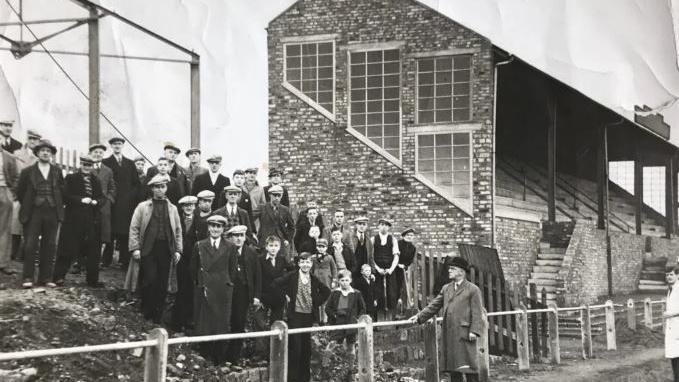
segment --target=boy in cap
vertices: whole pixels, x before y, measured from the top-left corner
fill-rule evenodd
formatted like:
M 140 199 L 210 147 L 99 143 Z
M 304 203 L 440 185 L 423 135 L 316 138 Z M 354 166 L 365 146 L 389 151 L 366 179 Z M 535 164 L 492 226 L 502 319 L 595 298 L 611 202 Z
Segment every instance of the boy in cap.
M 439 294 L 422 311 L 408 319 L 413 323 L 423 324 L 443 308 L 445 326 L 442 331 L 442 361 L 441 370 L 451 373 L 451 381 L 462 382 L 464 373 L 466 381 L 478 381 L 478 358 L 476 340 L 480 337 L 483 326 L 482 319 L 482 310 L 483 306 L 481 292 L 477 286 L 466 280 L 466 275 L 469 265 L 465 259 L 455 256 L 448 263 L 448 273 L 451 281 L 444 286 Z
M 166 197 L 172 204 L 176 206 L 178 202 L 184 195 L 181 190 L 182 188 L 176 178 L 169 175 L 170 164 L 168 159 L 164 157 L 159 157 L 157 163 L 155 167 L 156 171 L 156 175 L 161 175 L 166 176 L 169 180 L 167 186 Z M 151 195 L 151 190 L 147 188 L 147 195 Z M 148 177 L 147 178 L 151 179 L 154 177 Z
M 207 190 L 203 190 L 197 194 L 197 203 L 198 207 L 195 213 L 194 222 L 191 232 L 192 237 L 190 238 L 195 242 L 205 239 L 208 235 L 207 228 L 207 219 L 212 213 L 212 204 L 215 198 L 215 194 L 211 191 Z
M 141 293 L 141 307 L 145 318 L 151 320 L 156 324 L 160 323 L 168 289 L 171 273 L 180 259 L 183 248 L 183 241 L 180 217 L 176 207 L 165 196 L 170 179 L 168 175 L 158 174 L 149 181 L 148 186 L 152 192 L 152 198 L 140 203 L 136 208 L 131 223 L 129 237 L 129 246 L 134 260 L 140 262 L 140 270 L 139 281 Z
M 253 234 L 252 224 L 246 211 L 239 207 L 238 208 L 237 201 L 241 194 L 241 190 L 235 186 L 228 186 L 224 188 L 227 201 L 226 205 L 214 211 L 214 214 L 224 216 L 227 220 L 226 228 L 227 230 L 236 225 L 242 225 L 248 227 L 247 237 L 252 243 L 256 243 L 256 240 Z
M 263 189 L 257 182 L 257 176 L 258 168 L 249 168 L 245 170 L 245 179 L 244 190 L 249 194 L 252 207 L 252 220 L 254 229 L 257 230 L 260 224 L 259 220 L 263 206 L 266 204 L 266 200 Z
M 208 170 L 200 165 L 201 157 L 201 150 L 198 148 L 192 148 L 187 150 L 185 154 L 189 161 L 189 166 L 185 170 L 189 187 L 186 192 L 189 193 L 188 190 L 192 190 L 195 179 L 198 175 L 202 174 L 207 172 Z
M 329 248 L 328 252 L 336 262 L 338 270 L 348 270 L 351 272 L 355 272 L 355 262 L 350 249 L 342 240 L 342 232 L 338 228 L 334 227 L 330 235 L 332 241 Z
M 316 250 L 313 259 L 312 274 L 321 281 L 324 285 L 330 289 L 334 289 L 336 285 L 337 273 L 337 267 L 332 256 L 327 254 L 327 248 L 328 244 L 327 240 L 323 238 L 316 239 Z M 323 325 L 327 324 L 327 316 L 325 312 L 325 306 L 324 304 L 320 306 L 319 322 Z
M 222 162 L 222 157 L 219 155 L 212 155 L 207 159 L 209 170 L 197 176 L 196 177 L 192 187 L 192 195 L 198 195 L 201 191 L 208 190 L 212 192 L 216 195 L 220 195 L 223 191 L 225 187 L 230 186 L 230 179 L 220 173 Z M 217 199 L 213 198 L 212 210 L 217 210 L 220 206 Z
M 408 307 L 410 307 L 415 303 L 412 299 L 412 294 L 410 287 L 408 269 L 414 261 L 417 251 L 414 242 L 416 231 L 412 228 L 408 228 L 401 232 L 401 238 L 398 242 L 399 254 L 399 258 L 397 267 L 395 271 L 396 280 L 397 284 L 397 288 L 401 301 L 405 301 Z
M 258 238 L 260 243 L 263 243 L 264 239 L 273 236 L 277 237 L 282 246 L 281 249 L 281 254 L 287 258 L 290 251 L 290 244 L 293 240 L 293 236 L 295 231 L 293 219 L 289 209 L 280 203 L 285 190 L 276 184 L 268 189 L 270 196 L 270 202 L 263 207 L 260 219 L 260 228 L 258 231 Z
M 101 222 L 100 226 L 101 234 L 101 243 L 107 246 L 110 245 L 112 238 L 112 229 L 111 225 L 112 211 L 112 206 L 116 200 L 117 190 L 113 172 L 109 167 L 102 163 L 104 154 L 107 148 L 104 144 L 98 143 L 89 146 L 89 154 L 94 163 L 93 173 L 99 180 L 105 199 L 99 206 L 101 213 Z M 110 266 L 111 259 L 104 259 L 103 267 Z
M 267 204 L 270 200 L 270 191 L 271 187 L 275 186 L 279 186 L 282 190 L 282 195 L 280 203 L 281 204 L 289 208 L 289 197 L 287 188 L 282 184 L 282 171 L 274 168 L 269 169 L 269 185 L 264 187 L 264 193 Z
M 164 146 L 164 151 L 163 156 L 167 161 L 168 167 L 167 174 L 175 180 L 178 188 L 178 196 L 175 202 L 180 198 L 190 193 L 190 185 L 185 170 L 176 163 L 176 158 L 181 152 L 178 146 L 171 142 L 167 142 Z M 147 172 L 147 179 L 150 179 L 161 171 L 156 167 L 150 167 Z
M 194 229 L 195 220 L 195 208 L 198 200 L 195 196 L 187 195 L 180 199 L 178 203 L 181 210 L 180 217 L 183 236 L 183 244 L 184 250 L 180 259 L 177 265 L 177 292 L 173 309 L 172 322 L 173 329 L 179 333 L 190 327 L 191 319 L 193 312 L 193 281 L 190 274 L 189 264 L 190 265 L 194 241 L 191 233 Z
M 326 302 L 330 294 L 330 289 L 314 276 L 310 272 L 313 262 L 311 253 L 303 252 L 297 256 L 298 271 L 292 271 L 273 281 L 273 286 L 284 291 L 288 302 L 287 311 L 287 322 L 289 328 L 311 327 L 314 321 L 314 316 L 318 314 L 319 307 Z M 289 339 L 289 347 L 288 380 L 298 382 L 309 382 L 310 376 L 311 338 L 309 333 L 291 335 Z
M 57 149 L 47 140 L 42 139 L 34 148 L 34 152 L 38 158 L 37 162 L 21 171 L 17 188 L 17 197 L 21 204 L 19 215 L 20 222 L 23 224 L 25 241 L 23 271 L 23 288 L 29 288 L 33 287 L 35 256 L 39 244 L 40 251 L 39 256 L 40 262 L 38 278 L 38 284 L 44 284 L 51 287 L 56 285 L 52 282 L 54 257 L 56 252 L 58 225 L 64 219 L 63 200 L 63 190 L 64 182 L 62 172 L 57 166 L 51 164 L 51 160 Z
M 127 245 L 128 241 L 129 227 L 133 211 L 137 203 L 137 194 L 141 185 L 134 162 L 123 155 L 122 150 L 125 143 L 124 139 L 120 137 L 112 137 L 108 142 L 112 150 L 112 154 L 101 162 L 113 171 L 113 177 L 116 187 L 116 193 L 115 200 L 111 208 L 111 228 L 112 240 L 104 246 L 102 262 L 106 265 L 111 264 L 112 260 L 114 247 L 114 240 L 119 251 L 119 257 L 118 262 L 122 270 L 126 270 L 128 266 L 130 257 L 129 251 Z
M 245 245 L 246 237 L 247 227 L 243 225 L 238 225 L 231 228 L 227 233 L 227 238 L 237 247 L 237 270 L 232 276 L 232 280 L 234 285 L 232 302 L 231 329 L 231 333 L 241 333 L 245 331 L 248 310 L 251 304 L 256 309 L 260 307 L 261 287 L 261 266 L 256 252 L 249 247 Z M 234 363 L 241 358 L 242 340 L 234 340 L 229 342 L 229 348 L 227 358 L 228 361 Z
M 378 234 L 373 237 L 373 266 L 375 271 L 378 305 L 378 316 L 382 311 L 386 320 L 391 319 L 392 314 L 397 305 L 399 294 L 395 275 L 393 274 L 398 264 L 399 258 L 399 249 L 397 241 L 389 232 L 392 225 L 391 221 L 384 218 L 378 219 Z
M 92 172 L 93 164 L 92 159 L 86 156 L 80 156 L 80 171 L 66 175 L 64 192 L 65 210 L 64 223 L 61 228 L 57 258 L 53 278 L 54 283 L 59 286 L 63 285 L 66 273 L 77 258 L 86 258 L 86 280 L 88 285 L 92 287 L 100 287 L 104 285 L 98 281 L 100 256 L 100 233 L 99 229 L 101 216 L 99 204 L 103 203 L 105 198 L 102 192 L 100 183 Z
M 234 244 L 222 238 L 226 221 L 225 217 L 214 215 L 207 219 L 209 237 L 195 244 L 190 268 L 195 285 L 194 290 L 194 311 L 195 329 L 193 334 L 198 336 L 231 333 L 232 296 L 234 285 L 233 277 L 237 271 L 237 249 Z M 217 341 L 200 344 L 200 353 L 216 365 L 222 364 L 226 358 L 227 341 Z

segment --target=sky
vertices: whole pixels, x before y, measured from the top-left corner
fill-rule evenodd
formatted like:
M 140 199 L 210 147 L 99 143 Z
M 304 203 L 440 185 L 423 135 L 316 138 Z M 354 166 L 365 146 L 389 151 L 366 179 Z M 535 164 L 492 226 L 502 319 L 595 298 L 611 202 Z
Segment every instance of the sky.
M 672 13 L 678 7 L 669 0 L 473 0 L 422 0 L 424 4 L 434 8 L 490 39 L 494 44 L 577 89 L 595 100 L 632 119 L 635 105 L 645 104 L 663 113 L 668 124 L 679 126 L 679 76 Z M 201 58 L 201 144 L 205 157 L 213 153 L 223 154 L 226 174 L 237 168 L 256 166 L 266 169 L 268 105 L 266 26 L 270 20 L 294 2 L 290 0 L 149 0 L 142 1 L 100 0 L 101 4 L 200 54 Z M 190 138 L 189 64 L 125 60 L 102 58 L 101 81 L 102 110 L 150 159 L 161 155 L 163 141 L 171 141 L 188 148 Z M 58 146 L 80 150 L 87 148 L 87 102 L 46 54 L 34 52 L 18 61 L 8 52 L 0 51 L 0 119 L 16 119 L 16 136 L 23 141 L 27 127 L 39 130 Z M 101 20 L 101 53 L 176 58 L 188 57 L 110 17 Z M 85 12 L 68 0 L 24 0 L 24 20 L 85 16 Z M 49 50 L 87 51 L 87 28 L 79 28 L 45 43 Z M 58 61 L 87 94 L 87 57 L 55 55 Z M 0 4 L 0 22 L 15 21 L 16 17 L 4 0 Z M 41 37 L 63 25 L 36 25 L 31 28 Z M 102 120 L 102 142 L 116 134 L 112 127 Z M 18 27 L 4 27 L 7 35 L 18 38 Z M 679 132 L 672 130 L 671 141 L 679 146 Z M 126 152 L 130 157 L 136 154 L 128 147 Z M 19 0 L 7 0 L 16 7 Z

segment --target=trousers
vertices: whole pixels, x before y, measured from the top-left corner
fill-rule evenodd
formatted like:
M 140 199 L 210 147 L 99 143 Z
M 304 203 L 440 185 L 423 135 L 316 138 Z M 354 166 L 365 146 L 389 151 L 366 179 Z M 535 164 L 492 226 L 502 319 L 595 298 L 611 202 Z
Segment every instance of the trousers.
M 12 216 L 14 208 L 14 204 L 12 194 L 8 186 L 0 186 L 0 269 L 8 267 L 11 259 L 12 245 L 12 234 L 11 230 L 12 224 Z
M 141 306 L 142 312 L 145 318 L 152 321 L 157 324 L 161 322 L 167 296 L 171 256 L 169 244 L 167 241 L 155 241 L 150 252 L 141 258 L 139 275 L 141 295 Z
M 247 285 L 237 283 L 234 287 L 232 296 L 231 317 L 231 333 L 242 333 L 245 331 L 248 309 L 250 304 L 249 297 L 249 291 Z M 229 342 L 229 347 L 227 360 L 233 363 L 241 357 L 241 351 L 243 343 L 243 339 L 236 339 Z
M 35 206 L 28 221 L 24 225 L 24 236 L 25 244 L 23 270 L 23 280 L 32 282 L 34 278 L 35 268 L 35 256 L 39 245 L 39 263 L 38 284 L 43 284 L 51 281 L 52 277 L 57 244 L 56 244 L 59 226 L 59 222 L 57 216 L 56 208 L 44 204 L 40 206 Z
M 311 337 L 310 333 L 302 333 L 289 336 L 289 351 L 288 380 L 298 382 L 310 382 Z M 288 312 L 288 328 L 310 327 L 313 323 L 313 314 L 300 313 L 296 312 Z

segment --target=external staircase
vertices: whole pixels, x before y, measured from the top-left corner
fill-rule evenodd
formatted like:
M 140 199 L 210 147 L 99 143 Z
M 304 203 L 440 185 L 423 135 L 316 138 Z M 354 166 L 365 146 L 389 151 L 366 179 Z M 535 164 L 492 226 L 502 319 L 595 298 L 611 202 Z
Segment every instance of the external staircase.
M 667 293 L 667 285 L 665 279 L 665 275 L 667 263 L 667 258 L 655 256 L 648 251 L 644 256 L 642 268 L 638 288 L 640 292 L 663 293 Z

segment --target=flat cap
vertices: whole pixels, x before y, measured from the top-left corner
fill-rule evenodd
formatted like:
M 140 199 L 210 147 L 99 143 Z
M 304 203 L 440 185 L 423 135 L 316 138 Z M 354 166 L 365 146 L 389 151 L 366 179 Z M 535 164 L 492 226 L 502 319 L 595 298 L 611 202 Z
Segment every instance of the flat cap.
M 139 162 L 140 161 L 144 162 L 146 161 L 145 158 L 140 155 L 138 156 L 136 156 L 133 161 L 135 162 Z
M 368 217 L 364 216 L 359 216 L 353 220 L 354 223 L 358 223 L 362 222 L 367 223 L 369 221 Z
M 202 153 L 200 149 L 193 147 L 195 148 L 191 148 L 185 152 L 186 157 L 188 157 L 190 154 L 195 153 L 201 154 Z
M 391 220 L 386 218 L 381 218 L 378 220 L 378 224 L 383 224 L 387 225 L 391 227 L 393 224 Z
M 175 144 L 171 142 L 166 142 L 164 145 L 164 150 L 165 150 L 169 149 L 175 151 L 178 155 L 181 151 L 181 149 Z
M 258 170 L 257 168 L 253 167 L 249 168 L 246 168 L 245 171 L 246 174 L 249 173 L 257 174 Z
M 233 176 L 238 175 L 243 175 L 245 174 L 243 170 L 239 169 L 236 169 L 235 171 L 234 169 Z
M 32 129 L 28 129 L 27 132 L 27 136 L 30 138 L 38 138 L 38 139 L 42 138 L 42 135 L 36 131 Z
M 227 219 L 224 217 L 220 215 L 210 215 L 206 220 L 206 221 L 209 225 L 210 223 L 215 224 L 219 224 L 223 226 L 227 224 Z
M 222 161 L 222 156 L 217 154 L 214 154 L 207 158 L 207 162 L 210 163 L 218 163 Z
M 156 174 L 152 179 L 148 181 L 147 186 L 152 186 L 158 184 L 166 184 L 170 182 L 170 177 L 167 175 L 160 174 Z
M 107 148 L 104 144 L 100 143 L 96 143 L 89 146 L 89 152 L 91 152 L 97 149 L 101 149 L 105 151 L 107 150 Z
M 15 121 L 13 120 L 0 120 L 0 125 L 10 126 L 14 125 Z
M 274 185 L 269 188 L 268 191 L 269 194 L 283 194 L 284 190 L 283 189 L 280 185 Z
M 238 187 L 234 185 L 229 185 L 224 188 L 225 192 L 234 192 L 241 193 L 242 190 Z
M 244 225 L 237 225 L 232 227 L 227 231 L 227 235 L 245 234 L 247 231 L 247 227 Z
M 328 246 L 328 242 L 327 239 L 323 238 L 320 238 L 316 240 L 316 245 L 319 246 L 323 246 L 327 247 Z
M 196 204 L 198 199 L 197 198 L 196 196 L 188 195 L 183 197 L 178 201 L 179 206 L 180 205 L 189 204 Z
M 312 257 L 312 254 L 309 252 L 300 252 L 296 257 L 297 261 L 301 260 L 302 259 L 308 259 Z
M 120 137 L 113 137 L 108 140 L 109 145 L 117 142 L 120 143 L 124 143 L 126 142 L 124 138 Z
M 80 164 L 83 165 L 87 164 L 89 165 L 93 165 L 94 162 L 92 158 L 87 155 L 81 155 L 80 157 L 79 155 Z
M 318 207 L 317 203 L 314 201 L 308 201 L 306 204 L 306 206 L 307 210 L 312 208 L 317 209 Z
M 275 168 L 271 168 L 269 171 L 269 177 L 280 176 L 282 175 L 282 171 L 279 170 Z
M 204 190 L 202 191 L 201 191 L 196 195 L 198 199 L 210 199 L 210 200 L 215 198 L 215 193 L 209 190 Z
M 416 233 L 415 229 L 408 227 L 410 228 L 407 228 L 403 231 L 401 232 L 401 236 L 404 236 L 408 234 L 409 233 L 417 234 L 417 231 Z

